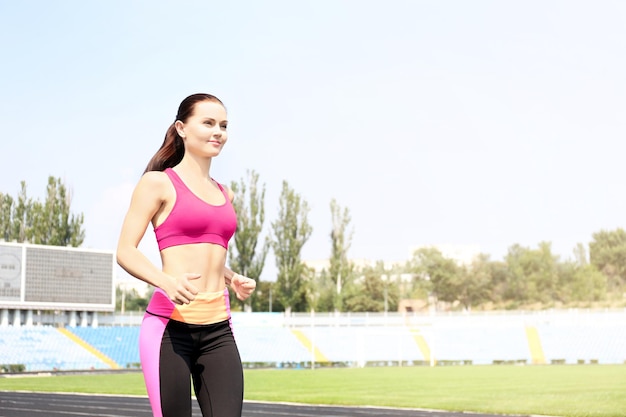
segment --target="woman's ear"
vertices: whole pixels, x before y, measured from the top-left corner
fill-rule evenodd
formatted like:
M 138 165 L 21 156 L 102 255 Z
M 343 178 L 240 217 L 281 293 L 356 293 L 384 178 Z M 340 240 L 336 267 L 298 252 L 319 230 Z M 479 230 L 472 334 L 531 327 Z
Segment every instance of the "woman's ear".
M 183 121 L 177 120 L 175 122 L 175 127 L 178 134 L 181 138 L 185 138 L 184 127 Z

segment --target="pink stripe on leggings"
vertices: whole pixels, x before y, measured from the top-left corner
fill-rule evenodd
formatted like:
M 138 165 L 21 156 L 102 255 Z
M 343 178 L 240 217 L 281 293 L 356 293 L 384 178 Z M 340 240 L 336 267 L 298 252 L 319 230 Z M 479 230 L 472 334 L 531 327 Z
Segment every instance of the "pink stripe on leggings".
M 139 340 L 140 359 L 145 383 L 154 417 L 162 417 L 160 377 L 160 353 L 161 343 L 166 326 L 170 319 L 164 317 L 169 317 L 175 306 L 161 289 L 156 289 L 147 308 L 147 310 L 154 314 L 160 314 L 157 316 L 146 313 L 142 322 Z

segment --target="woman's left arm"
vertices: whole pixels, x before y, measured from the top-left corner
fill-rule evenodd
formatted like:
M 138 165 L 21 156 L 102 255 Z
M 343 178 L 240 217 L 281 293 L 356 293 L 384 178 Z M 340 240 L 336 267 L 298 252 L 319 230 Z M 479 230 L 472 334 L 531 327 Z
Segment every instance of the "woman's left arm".
M 253 279 L 244 276 L 240 274 L 236 273 L 227 267 L 224 267 L 224 273 L 225 281 L 226 285 L 230 286 L 235 293 L 238 299 L 242 301 L 246 300 L 252 293 L 256 287 L 256 281 Z
M 227 267 L 224 267 L 224 276 L 226 285 L 231 287 L 231 288 L 235 293 L 238 299 L 243 301 L 249 297 L 256 288 L 256 282 L 255 280 L 236 273 Z M 234 194 L 232 190 L 226 187 L 227 193 L 232 204 L 234 198 Z

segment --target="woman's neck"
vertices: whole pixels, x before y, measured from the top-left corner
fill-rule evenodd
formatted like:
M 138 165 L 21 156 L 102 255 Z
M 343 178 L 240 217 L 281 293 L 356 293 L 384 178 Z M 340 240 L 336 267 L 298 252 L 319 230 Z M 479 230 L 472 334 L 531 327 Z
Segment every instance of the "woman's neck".
M 178 165 L 179 169 L 183 170 L 187 174 L 200 177 L 206 179 L 210 178 L 210 169 L 212 158 L 195 158 L 192 156 L 185 155 L 181 161 Z

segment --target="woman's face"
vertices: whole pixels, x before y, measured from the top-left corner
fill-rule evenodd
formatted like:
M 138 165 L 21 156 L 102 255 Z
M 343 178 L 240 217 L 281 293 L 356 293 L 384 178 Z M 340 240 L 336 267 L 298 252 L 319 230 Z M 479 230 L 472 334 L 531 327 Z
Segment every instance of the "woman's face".
M 186 152 L 190 152 L 200 156 L 209 157 L 213 157 L 218 155 L 226 142 L 228 137 L 227 132 L 227 116 L 225 108 L 219 102 L 209 101 L 202 101 L 195 104 L 192 115 L 188 118 L 186 122 L 176 121 L 176 127 L 179 134 L 183 139 Z

